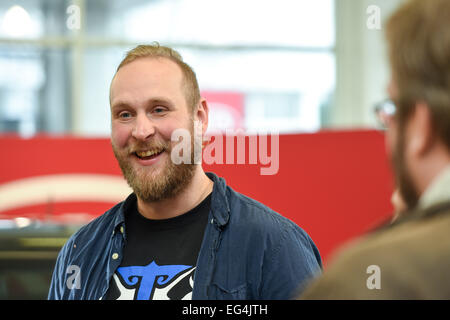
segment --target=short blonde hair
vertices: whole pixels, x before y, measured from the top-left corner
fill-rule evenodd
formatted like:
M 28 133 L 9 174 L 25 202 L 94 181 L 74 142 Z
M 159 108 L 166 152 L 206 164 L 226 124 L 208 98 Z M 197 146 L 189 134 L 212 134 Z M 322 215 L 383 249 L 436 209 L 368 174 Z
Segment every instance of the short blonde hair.
M 386 26 L 386 36 L 389 48 L 389 55 L 393 79 L 398 90 L 397 113 L 399 124 L 404 125 L 416 102 L 423 101 L 428 104 L 432 118 L 434 132 L 450 150 L 450 5 L 450 0 L 409 0 L 398 9 L 389 19 Z
M 185 94 L 187 105 L 193 112 L 200 100 L 200 92 L 198 82 L 195 73 L 191 67 L 183 61 L 182 56 L 175 50 L 165 46 L 161 46 L 159 43 L 155 42 L 150 45 L 139 45 L 126 53 L 126 55 L 117 68 L 116 72 L 125 65 L 130 63 L 136 59 L 149 57 L 154 58 L 165 58 L 171 60 L 179 66 L 182 72 L 183 76 Z

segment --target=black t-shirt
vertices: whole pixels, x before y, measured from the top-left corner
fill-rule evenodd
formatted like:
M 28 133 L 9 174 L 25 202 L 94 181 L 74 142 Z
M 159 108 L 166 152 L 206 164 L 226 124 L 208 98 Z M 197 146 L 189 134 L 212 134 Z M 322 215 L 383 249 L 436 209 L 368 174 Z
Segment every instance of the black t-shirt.
M 184 214 L 170 219 L 156 220 L 147 219 L 138 212 L 136 202 L 129 206 L 125 212 L 126 240 L 123 252 L 123 260 L 111 279 L 109 288 L 104 298 L 108 300 L 126 299 L 147 300 L 171 300 L 192 299 L 193 278 L 198 255 L 202 242 L 205 228 L 207 223 L 211 200 L 211 194 L 196 207 Z

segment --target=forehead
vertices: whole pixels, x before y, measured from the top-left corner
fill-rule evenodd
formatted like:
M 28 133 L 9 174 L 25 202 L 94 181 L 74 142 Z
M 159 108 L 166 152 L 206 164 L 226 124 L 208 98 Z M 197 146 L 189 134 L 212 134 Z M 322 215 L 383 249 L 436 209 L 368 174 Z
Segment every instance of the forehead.
M 166 58 L 147 58 L 139 58 L 125 65 L 118 70 L 112 81 L 110 92 L 110 101 L 112 106 L 116 100 L 124 101 L 140 99 L 150 99 L 154 96 L 167 96 L 173 98 L 182 97 L 183 77 L 180 67 L 174 62 Z

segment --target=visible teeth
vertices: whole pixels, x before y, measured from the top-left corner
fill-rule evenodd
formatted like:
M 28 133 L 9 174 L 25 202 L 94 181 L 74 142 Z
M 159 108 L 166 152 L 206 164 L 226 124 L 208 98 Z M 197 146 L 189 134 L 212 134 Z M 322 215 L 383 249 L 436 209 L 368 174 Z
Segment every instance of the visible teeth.
M 137 155 L 142 158 L 143 157 L 147 157 L 151 156 L 160 152 L 160 150 L 150 150 L 148 151 L 136 152 Z

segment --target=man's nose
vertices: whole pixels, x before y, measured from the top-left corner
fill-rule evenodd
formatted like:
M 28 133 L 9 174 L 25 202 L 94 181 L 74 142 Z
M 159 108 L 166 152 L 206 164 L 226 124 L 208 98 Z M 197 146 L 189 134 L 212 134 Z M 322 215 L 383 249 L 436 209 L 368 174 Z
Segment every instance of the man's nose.
M 137 115 L 134 128 L 133 129 L 132 135 L 135 139 L 143 141 L 147 140 L 150 137 L 155 133 L 155 126 L 153 122 L 146 115 L 142 114 L 141 115 Z

